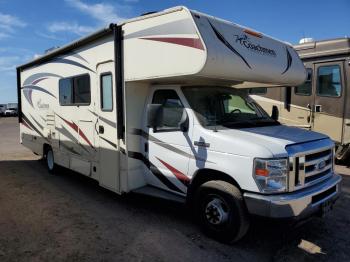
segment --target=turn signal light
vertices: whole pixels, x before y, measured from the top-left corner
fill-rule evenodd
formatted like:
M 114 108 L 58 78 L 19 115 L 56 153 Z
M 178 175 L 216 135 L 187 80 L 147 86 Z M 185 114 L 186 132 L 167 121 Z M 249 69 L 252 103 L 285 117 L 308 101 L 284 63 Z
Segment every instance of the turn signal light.
M 266 176 L 267 177 L 269 175 L 269 171 L 265 169 L 255 169 L 255 174 L 258 176 Z

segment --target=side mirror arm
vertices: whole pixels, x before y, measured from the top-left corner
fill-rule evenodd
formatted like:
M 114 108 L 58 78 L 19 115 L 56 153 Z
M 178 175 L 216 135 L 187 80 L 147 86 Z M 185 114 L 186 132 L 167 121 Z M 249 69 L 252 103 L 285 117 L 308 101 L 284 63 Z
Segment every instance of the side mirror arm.
M 277 106 L 275 104 L 272 108 L 272 112 L 271 117 L 273 120 L 278 121 L 279 115 L 279 111 Z

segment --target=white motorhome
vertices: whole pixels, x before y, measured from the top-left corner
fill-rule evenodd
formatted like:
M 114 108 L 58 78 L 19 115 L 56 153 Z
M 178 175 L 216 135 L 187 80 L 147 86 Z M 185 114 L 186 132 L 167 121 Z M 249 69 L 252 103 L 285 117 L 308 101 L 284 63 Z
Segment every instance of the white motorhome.
M 234 241 L 243 237 L 249 227 L 249 214 L 278 218 L 302 218 L 317 213 L 328 211 L 339 195 L 341 177 L 334 172 L 333 165 L 334 144 L 326 135 L 281 125 L 277 122 L 277 110 L 271 118 L 247 93 L 247 89 L 264 83 L 269 84 L 294 86 L 304 82 L 306 75 L 305 68 L 294 50 L 290 45 L 247 28 L 182 7 L 177 7 L 115 24 L 77 41 L 57 49 L 17 68 L 20 132 L 21 143 L 46 159 L 48 169 L 53 172 L 57 165 L 71 169 L 97 180 L 100 185 L 119 194 L 136 192 L 186 202 L 193 207 L 203 228 L 210 235 L 223 241 Z

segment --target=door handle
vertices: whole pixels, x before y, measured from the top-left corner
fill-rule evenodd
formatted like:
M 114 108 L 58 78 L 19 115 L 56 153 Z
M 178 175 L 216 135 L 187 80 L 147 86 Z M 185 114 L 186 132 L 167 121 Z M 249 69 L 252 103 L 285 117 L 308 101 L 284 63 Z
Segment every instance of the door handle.
M 99 134 L 103 134 L 104 132 L 104 127 L 100 125 L 99 128 Z

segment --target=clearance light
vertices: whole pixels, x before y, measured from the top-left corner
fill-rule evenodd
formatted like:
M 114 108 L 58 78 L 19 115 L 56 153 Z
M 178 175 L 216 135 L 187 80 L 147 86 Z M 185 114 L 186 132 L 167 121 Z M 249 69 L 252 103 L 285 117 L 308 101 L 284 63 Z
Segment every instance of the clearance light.
M 250 35 L 260 38 L 262 38 L 262 34 L 248 29 L 244 29 L 244 32 Z

